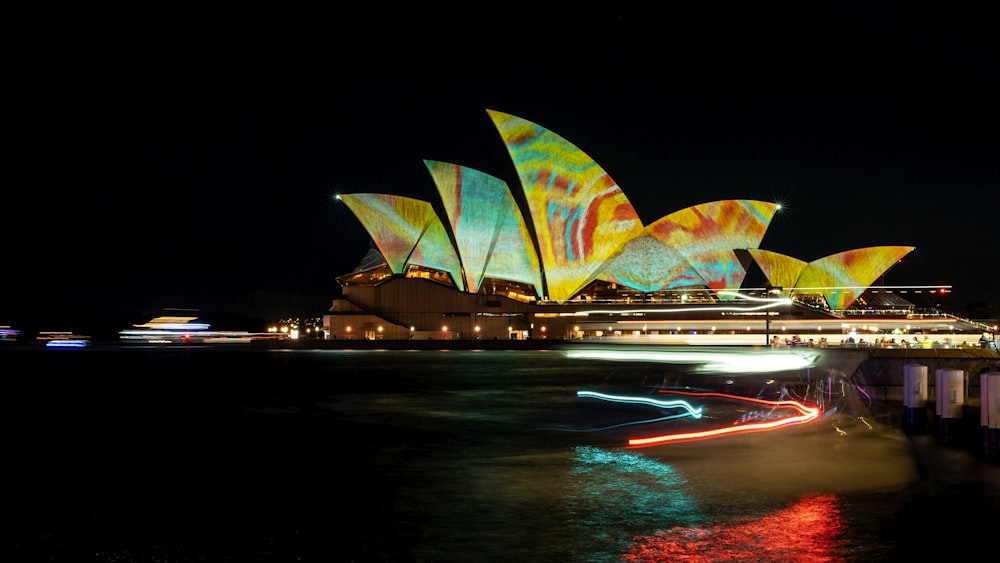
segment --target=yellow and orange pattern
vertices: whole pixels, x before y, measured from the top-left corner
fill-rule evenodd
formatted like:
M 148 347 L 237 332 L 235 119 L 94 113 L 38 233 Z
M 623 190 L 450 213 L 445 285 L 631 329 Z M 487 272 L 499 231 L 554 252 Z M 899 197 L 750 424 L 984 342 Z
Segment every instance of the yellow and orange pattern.
M 777 209 L 777 204 L 753 200 L 722 200 L 697 205 L 674 212 L 650 225 L 650 235 L 668 247 L 676 249 L 699 276 L 703 286 L 716 291 L 739 289 L 746 275 L 746 270 L 735 253 L 735 249 L 757 248 Z
M 511 157 L 524 194 L 521 205 L 503 180 L 477 170 L 446 162 L 424 160 L 441 197 L 446 216 L 444 223 L 427 201 L 381 194 L 356 194 L 340 196 L 365 227 L 394 274 L 405 274 L 412 265 L 448 272 L 458 290 L 478 293 L 487 279 L 510 280 L 534 287 L 539 299 L 570 301 L 594 280 L 607 281 L 645 293 L 677 288 L 708 289 L 727 299 L 726 290 L 740 290 L 748 272 L 737 251 L 746 250 L 773 286 L 783 287 L 789 294 L 823 295 L 831 309 L 846 309 L 877 278 L 914 248 L 909 246 L 879 246 L 842 252 L 809 263 L 758 247 L 779 206 L 773 203 L 749 199 L 713 201 L 678 210 L 648 225 L 643 225 L 628 199 L 611 177 L 587 155 L 560 136 L 530 121 L 502 112 L 487 110 Z
M 403 274 L 412 265 L 423 266 L 440 270 L 450 274 L 456 287 L 465 291 L 464 277 L 460 273 L 460 262 L 446 231 L 429 203 L 424 201 L 405 197 L 380 194 L 345 194 L 340 197 L 366 229 L 394 274 Z
M 809 263 L 803 271 L 795 285 L 795 292 L 822 292 L 831 309 L 847 309 L 868 286 L 906 255 L 915 249 L 911 246 L 879 246 L 851 250 L 831 255 Z
M 802 272 L 807 267 L 807 262 L 780 253 L 756 248 L 748 248 L 747 250 L 758 265 L 772 286 L 790 290 L 794 287 Z
M 643 226 L 630 202 L 611 177 L 587 155 L 563 138 L 529 121 L 497 111 L 488 111 L 505 144 L 519 175 L 539 245 L 540 260 L 544 269 L 549 299 L 559 301 L 570 299 L 599 274 L 601 265 L 621 251 L 625 243 L 641 233 Z

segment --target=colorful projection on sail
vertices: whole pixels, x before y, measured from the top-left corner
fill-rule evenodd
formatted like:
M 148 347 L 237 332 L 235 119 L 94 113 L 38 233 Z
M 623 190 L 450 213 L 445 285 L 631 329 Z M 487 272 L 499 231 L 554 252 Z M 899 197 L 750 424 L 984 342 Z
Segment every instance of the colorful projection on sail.
M 497 178 L 470 168 L 448 163 L 425 160 L 426 165 L 438 189 L 458 248 L 458 253 L 465 275 L 465 282 L 468 292 L 477 293 L 486 278 L 509 280 L 533 286 L 540 298 L 543 294 L 540 265 L 525 222 L 506 183 Z
M 529 121 L 507 114 L 490 110 L 489 114 L 504 141 L 518 174 L 530 212 L 539 246 L 540 259 L 545 272 L 548 299 L 559 301 L 571 299 L 599 274 L 601 266 L 621 249 L 624 243 L 642 233 L 642 224 L 631 204 L 612 178 L 588 156 L 563 138 Z
M 881 246 L 856 249 L 834 254 L 809 263 L 803 271 L 795 285 L 795 291 L 808 293 L 817 290 L 824 295 L 831 309 L 842 310 L 850 306 L 864 290 L 896 263 L 915 248 L 911 246 Z
M 402 274 L 411 266 L 422 266 L 439 270 L 449 273 L 455 286 L 462 291 L 465 286 L 458 257 L 442 224 L 428 202 L 407 197 L 378 194 L 346 194 L 339 197 L 363 224 L 394 274 Z
M 647 226 L 639 236 L 625 243 L 623 251 L 603 267 L 599 279 L 617 283 L 646 292 L 684 287 L 691 288 L 705 288 L 718 291 L 739 288 L 747 274 L 734 249 L 757 248 L 777 209 L 777 204 L 748 200 L 727 200 L 701 204 L 675 212 Z
M 696 205 L 670 214 L 652 224 L 649 229 L 650 235 L 669 247 L 676 249 L 699 275 L 704 284 L 711 290 L 738 289 L 746 276 L 746 270 L 733 250 L 758 247 L 777 209 L 777 204 L 751 200 L 723 200 Z
M 652 227 L 647 227 L 642 234 L 626 243 L 622 252 L 608 261 L 598 275 L 598 279 L 649 293 L 662 290 L 684 287 L 707 287 L 707 283 L 679 251 L 667 245 L 652 234 Z
M 523 201 L 499 178 L 456 164 L 428 160 L 424 161 L 441 197 L 446 217 L 438 217 L 427 201 L 380 194 L 357 194 L 340 196 L 366 228 L 393 273 L 405 275 L 412 265 L 446 272 L 460 291 L 479 292 L 486 279 L 508 280 L 532 286 L 540 299 L 570 301 L 596 279 L 646 293 L 679 288 L 708 289 L 721 300 L 732 299 L 747 277 L 746 266 L 736 251 L 747 251 L 772 284 L 798 294 L 823 295 L 831 309 L 847 309 L 868 286 L 914 247 L 900 246 L 869 247 L 836 254 L 809 263 L 758 248 L 778 206 L 757 200 L 720 200 L 682 209 L 644 226 L 627 198 L 610 176 L 587 155 L 555 133 L 522 118 L 492 110 L 486 110 L 512 158 L 523 192 Z
M 794 288 L 802 272 L 807 266 L 806 262 L 780 253 L 754 248 L 748 248 L 747 250 L 768 280 L 771 286 L 783 288 L 789 290 Z

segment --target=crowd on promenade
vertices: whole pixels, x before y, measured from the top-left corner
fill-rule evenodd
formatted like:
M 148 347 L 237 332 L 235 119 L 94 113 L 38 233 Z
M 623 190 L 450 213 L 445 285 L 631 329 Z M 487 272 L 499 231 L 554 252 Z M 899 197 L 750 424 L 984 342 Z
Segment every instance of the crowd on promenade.
M 898 339 L 894 337 L 879 337 L 869 340 L 863 337 L 857 338 L 851 335 L 840 341 L 839 346 L 843 348 L 931 349 L 970 348 L 980 348 L 997 350 L 997 342 L 984 336 L 980 338 L 978 346 L 966 341 L 954 342 L 947 336 L 942 340 L 932 340 L 925 334 L 921 339 L 914 335 L 911 340 L 904 337 Z M 771 338 L 771 348 L 815 347 L 820 348 L 827 348 L 829 344 L 827 337 L 804 340 L 797 334 L 783 339 L 776 335 Z
M 817 340 L 810 338 L 805 342 L 799 335 L 795 335 L 781 339 L 776 334 L 771 340 L 771 348 L 812 347 L 826 348 L 828 344 L 828 341 L 826 337 L 821 337 Z

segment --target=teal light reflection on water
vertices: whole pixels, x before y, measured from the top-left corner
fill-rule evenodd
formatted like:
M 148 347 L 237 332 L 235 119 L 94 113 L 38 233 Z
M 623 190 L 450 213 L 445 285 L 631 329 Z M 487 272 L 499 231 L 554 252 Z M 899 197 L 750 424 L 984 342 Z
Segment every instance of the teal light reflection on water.
M 591 561 L 661 561 L 680 560 L 702 562 L 729 560 L 772 560 L 810 562 L 837 561 L 844 542 L 839 497 L 831 494 L 806 495 L 782 509 L 761 516 L 719 520 L 708 515 L 690 493 L 688 480 L 674 467 L 661 461 L 631 452 L 582 446 L 575 448 L 571 476 L 577 486 L 569 502 L 583 537 L 590 537 L 599 542 L 585 558 Z
M 653 532 L 674 526 L 691 526 L 703 522 L 706 518 L 699 506 L 686 492 L 687 479 L 670 465 L 634 452 L 613 450 L 590 446 L 575 447 L 570 476 L 574 483 L 573 491 L 567 499 L 568 509 L 572 514 L 582 536 L 593 538 L 615 553 L 621 553 L 631 547 L 637 531 Z

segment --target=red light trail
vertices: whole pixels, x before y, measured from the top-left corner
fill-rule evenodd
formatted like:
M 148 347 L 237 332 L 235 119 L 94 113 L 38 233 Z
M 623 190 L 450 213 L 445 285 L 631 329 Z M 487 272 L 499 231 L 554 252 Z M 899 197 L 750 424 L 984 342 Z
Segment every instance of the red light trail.
M 797 401 L 791 400 L 772 401 L 713 392 L 685 392 L 665 390 L 661 390 L 662 393 L 669 393 L 701 397 L 716 397 L 759 404 L 773 408 L 790 408 L 797 412 L 797 415 L 765 422 L 742 424 L 736 423 L 732 426 L 704 431 L 670 434 L 641 438 L 633 438 L 628 440 L 628 446 L 648 446 L 666 443 L 673 443 L 706 439 L 739 433 L 769 431 L 788 425 L 808 423 L 818 418 L 821 410 L 817 407 L 809 407 Z

